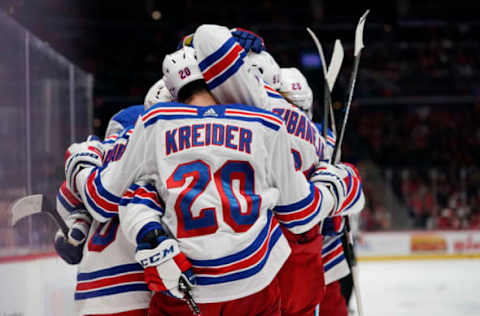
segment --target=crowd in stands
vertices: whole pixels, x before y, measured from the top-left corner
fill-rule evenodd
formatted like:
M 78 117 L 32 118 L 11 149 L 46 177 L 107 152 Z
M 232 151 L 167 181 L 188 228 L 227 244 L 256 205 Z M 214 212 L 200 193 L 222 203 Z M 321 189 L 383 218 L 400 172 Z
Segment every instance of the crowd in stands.
M 391 185 L 392 197 L 398 200 L 403 210 L 410 218 L 410 228 L 425 229 L 480 229 L 480 169 L 477 164 L 480 159 L 480 104 L 472 105 L 455 104 L 440 106 L 417 106 L 413 105 L 375 109 L 358 107 L 352 111 L 351 120 L 356 137 L 362 140 L 355 143 L 367 147 L 367 155 L 355 159 L 371 159 L 383 172 L 383 178 L 387 185 Z M 391 220 L 391 215 L 387 209 L 393 207 L 392 201 L 387 201 L 389 205 L 374 192 L 378 188 L 372 187 L 366 180 L 365 191 L 368 197 L 367 209 L 363 214 L 363 227 L 367 230 L 376 230 L 398 228 Z M 355 152 L 355 148 L 351 148 L 349 152 Z

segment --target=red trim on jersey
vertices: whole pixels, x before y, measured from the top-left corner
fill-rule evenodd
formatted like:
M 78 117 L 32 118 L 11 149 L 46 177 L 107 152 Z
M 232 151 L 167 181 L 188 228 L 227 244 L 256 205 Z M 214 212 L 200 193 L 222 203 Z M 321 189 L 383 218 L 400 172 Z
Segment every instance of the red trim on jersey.
M 98 170 L 95 170 L 89 177 L 87 181 L 87 191 L 95 203 L 105 211 L 107 212 L 111 212 L 118 213 L 118 204 L 113 203 L 109 202 L 104 199 L 97 193 L 95 184 L 94 182 L 98 172 Z
M 245 116 L 257 116 L 270 120 L 272 120 L 281 125 L 282 123 L 283 125 L 283 121 L 282 121 L 276 117 L 260 113 L 254 112 L 256 113 L 246 111 L 238 110 L 233 110 L 229 109 L 224 112 L 228 115 L 229 114 L 237 114 Z
M 338 214 L 345 209 L 344 208 L 350 204 L 353 201 L 357 194 L 358 193 L 359 181 L 357 178 L 353 177 L 352 176 L 353 182 L 353 187 L 349 195 L 342 205 L 342 207 L 335 213 Z
M 144 282 L 144 272 L 137 272 L 133 273 L 119 276 L 103 278 L 98 280 L 93 281 L 83 282 L 79 281 L 76 287 L 76 291 L 82 291 L 96 289 L 104 287 L 109 286 L 126 283 L 135 282 Z
M 66 188 L 66 182 L 64 181 L 60 189 L 62 194 L 72 206 L 77 206 L 81 204 L 82 202 L 73 195 L 71 191 Z
M 95 152 L 103 161 L 103 153 L 97 148 L 93 146 L 88 146 L 88 148 L 89 150 Z
M 343 252 L 343 248 L 341 242 L 334 250 L 322 257 L 323 262 L 326 263 Z
M 297 211 L 286 214 L 278 213 L 275 215 L 279 221 L 284 222 L 288 222 L 298 220 L 306 217 L 314 213 L 318 206 L 320 198 L 320 194 L 319 190 L 315 187 L 315 193 L 313 202 L 306 208 L 300 211 Z
M 243 49 L 238 43 L 235 43 L 231 50 L 219 61 L 215 64 L 210 67 L 207 71 L 203 72 L 203 76 L 206 82 L 207 82 L 221 73 L 231 65 L 238 57 L 240 53 Z
M 257 251 L 249 257 L 243 260 L 230 265 L 225 266 L 220 268 L 216 267 L 215 268 L 201 267 L 195 268 L 193 269 L 194 273 L 199 275 L 202 274 L 216 275 L 228 273 L 234 271 L 241 270 L 252 266 L 261 261 L 267 252 L 272 231 L 278 226 L 278 221 L 273 217 L 269 229 L 268 235 L 265 239 L 263 244 Z
M 268 85 L 264 85 L 264 86 L 266 89 L 271 91 L 277 94 L 280 94 L 278 91 Z
M 182 108 L 159 108 L 150 112 L 144 116 L 142 118 L 143 122 L 145 122 L 153 116 L 160 113 L 175 113 L 184 112 L 188 113 L 197 114 L 197 110 L 196 109 Z

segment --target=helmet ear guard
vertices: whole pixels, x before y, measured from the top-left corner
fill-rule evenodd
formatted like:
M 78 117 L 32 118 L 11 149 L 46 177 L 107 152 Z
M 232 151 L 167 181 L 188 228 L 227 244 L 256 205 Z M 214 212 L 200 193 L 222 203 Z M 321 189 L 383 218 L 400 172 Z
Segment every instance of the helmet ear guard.
M 288 101 L 301 109 L 312 119 L 312 113 L 313 93 L 306 79 L 300 71 L 296 68 L 292 67 L 293 68 L 281 68 L 280 73 L 281 83 L 279 91 Z
M 193 81 L 201 79 L 203 80 L 203 76 L 198 65 L 195 49 L 186 46 L 171 54 L 166 55 L 163 62 L 163 72 L 164 76 L 163 79 L 166 87 L 175 101 L 178 97 L 178 94 L 181 88 Z

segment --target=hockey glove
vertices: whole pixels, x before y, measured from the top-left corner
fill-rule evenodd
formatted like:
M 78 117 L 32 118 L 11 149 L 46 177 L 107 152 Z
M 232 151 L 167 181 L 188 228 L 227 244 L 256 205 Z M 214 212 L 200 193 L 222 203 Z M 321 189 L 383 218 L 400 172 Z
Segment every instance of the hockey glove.
M 81 261 L 83 254 L 83 247 L 85 243 L 92 220 L 89 214 L 85 211 L 81 211 L 72 214 L 67 218 L 66 222 L 70 229 L 67 238 L 59 228 L 55 236 L 55 248 L 58 254 L 69 264 L 77 264 Z
M 85 142 L 72 144 L 67 150 L 65 156 L 65 175 L 67 188 L 74 194 L 78 193 L 75 183 L 75 178 L 80 171 L 85 168 L 92 168 L 102 166 L 103 162 L 103 149 L 101 143 L 97 140 L 88 140 Z
M 351 213 L 356 213 L 362 210 L 365 202 L 362 190 L 361 180 L 357 170 L 353 165 L 340 163 L 341 164 L 333 165 L 327 163 L 321 162 L 315 172 L 310 179 L 311 182 L 322 185 L 326 185 L 332 193 L 335 201 L 335 206 L 333 211 L 329 216 L 343 215 L 347 215 Z
M 144 267 L 144 277 L 149 289 L 156 292 L 163 292 L 168 295 L 178 298 L 184 298 L 185 294 L 179 289 L 180 282 L 184 282 L 189 290 L 195 283 L 195 278 L 190 261 L 187 258 L 179 249 L 178 242 L 174 239 L 168 238 L 161 235 L 158 239 L 158 245 L 152 249 L 150 243 L 142 243 L 138 245 L 135 257 L 138 262 Z
M 256 53 L 260 53 L 261 51 L 266 50 L 264 43 L 263 38 L 251 31 L 241 28 L 235 28 L 231 30 L 232 36 L 236 39 L 239 44 L 244 48 L 246 52 L 252 51 Z
M 345 229 L 345 221 L 343 216 L 336 216 L 332 217 L 328 217 L 323 220 L 321 234 L 325 236 L 337 236 L 342 235 Z

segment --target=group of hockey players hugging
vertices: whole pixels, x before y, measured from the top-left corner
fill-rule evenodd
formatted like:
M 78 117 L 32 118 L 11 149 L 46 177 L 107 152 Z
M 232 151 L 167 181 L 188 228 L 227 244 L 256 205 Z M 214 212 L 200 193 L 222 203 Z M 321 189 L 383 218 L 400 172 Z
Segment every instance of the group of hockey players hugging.
M 361 211 L 365 203 L 359 174 L 354 166 L 346 163 L 328 164 L 335 140 L 331 135 L 325 139 L 320 135 L 321 126 L 312 122 L 312 92 L 304 76 L 295 68 L 281 68 L 266 51 L 263 39 L 254 33 L 241 28 L 231 29 L 216 25 L 201 25 L 194 33 L 184 38 L 178 50 L 164 57 L 162 78 L 149 90 L 143 105 L 126 107 L 111 118 L 103 141 L 90 136 L 85 142 L 72 144 L 65 155 L 65 181 L 57 194 L 57 208 L 69 227 L 68 237 L 60 231 L 55 235 L 55 249 L 66 262 L 78 265 L 75 301 L 77 315 L 155 316 L 160 315 L 347 315 L 347 307 L 341 294 L 338 280 L 349 273 L 340 239 L 344 229 L 344 217 Z

